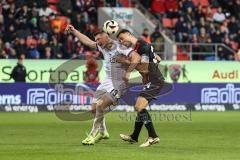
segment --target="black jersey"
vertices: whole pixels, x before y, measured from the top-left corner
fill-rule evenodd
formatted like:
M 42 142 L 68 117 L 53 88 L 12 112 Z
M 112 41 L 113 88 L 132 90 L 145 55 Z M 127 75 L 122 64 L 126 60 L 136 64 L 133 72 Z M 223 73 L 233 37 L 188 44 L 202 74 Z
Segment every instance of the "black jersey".
M 149 63 L 148 68 L 148 80 L 151 82 L 164 81 L 164 78 L 158 67 L 158 63 L 159 64 L 156 58 L 155 59 L 156 53 L 154 53 L 154 49 L 153 49 L 152 45 L 142 40 L 138 40 L 136 46 L 134 50 L 139 54 L 141 55 L 142 59 L 146 59 Z

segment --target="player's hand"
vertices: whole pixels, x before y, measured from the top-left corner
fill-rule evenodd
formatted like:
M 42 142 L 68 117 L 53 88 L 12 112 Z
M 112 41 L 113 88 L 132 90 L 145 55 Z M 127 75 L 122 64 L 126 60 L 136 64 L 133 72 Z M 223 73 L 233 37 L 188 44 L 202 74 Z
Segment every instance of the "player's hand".
M 68 24 L 70 25 L 67 25 L 67 28 L 66 26 L 65 31 L 67 31 L 69 33 L 73 33 L 75 29 L 72 25 Z
M 130 73 L 128 72 L 126 72 L 123 78 L 124 81 L 128 82 L 129 81 Z

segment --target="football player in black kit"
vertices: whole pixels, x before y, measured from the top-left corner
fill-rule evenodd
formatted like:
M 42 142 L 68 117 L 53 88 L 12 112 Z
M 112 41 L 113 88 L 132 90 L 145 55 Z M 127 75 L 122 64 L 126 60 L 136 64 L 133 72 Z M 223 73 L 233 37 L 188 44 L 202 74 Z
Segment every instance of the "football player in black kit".
M 144 88 L 137 98 L 135 105 L 135 108 L 137 112 L 137 116 L 135 122 L 134 130 L 132 134 L 128 135 L 120 134 L 121 139 L 128 142 L 133 143 L 138 142 L 138 138 L 142 127 L 144 124 L 148 132 L 149 137 L 144 143 L 139 146 L 142 147 L 146 147 L 150 146 L 159 142 L 160 140 L 154 128 L 151 117 L 146 108 L 151 101 L 156 98 L 155 97 L 159 95 L 164 83 L 164 78 L 159 69 L 158 65 L 161 59 L 158 55 L 154 53 L 153 48 L 150 44 L 142 40 L 136 38 L 129 30 L 123 29 L 118 33 L 117 37 L 121 44 L 127 47 L 132 47 L 141 57 L 141 63 L 137 66 L 136 70 L 142 75 L 143 79 Z M 117 59 L 120 63 L 124 63 L 128 65 L 131 63 L 126 57 L 118 57 Z M 128 80 L 130 73 L 126 73 L 124 79 Z

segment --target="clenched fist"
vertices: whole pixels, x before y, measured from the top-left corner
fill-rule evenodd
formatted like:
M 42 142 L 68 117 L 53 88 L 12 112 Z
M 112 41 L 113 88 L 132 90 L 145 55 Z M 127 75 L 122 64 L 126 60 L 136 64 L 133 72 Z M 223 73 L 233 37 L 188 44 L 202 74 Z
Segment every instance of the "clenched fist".
M 66 26 L 68 27 L 65 28 L 65 32 L 66 31 L 69 33 L 73 33 L 75 30 L 75 28 L 71 25 L 70 24 Z

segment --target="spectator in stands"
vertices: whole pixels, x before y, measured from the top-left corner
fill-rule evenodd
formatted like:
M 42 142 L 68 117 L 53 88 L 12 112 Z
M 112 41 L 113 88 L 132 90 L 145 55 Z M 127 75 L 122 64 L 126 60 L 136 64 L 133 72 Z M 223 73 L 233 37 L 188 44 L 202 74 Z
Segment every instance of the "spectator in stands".
M 31 19 L 29 23 L 29 27 L 31 31 L 31 33 L 34 37 L 38 37 L 39 33 L 39 30 L 37 22 L 38 21 L 36 17 L 35 17 L 31 18 Z
M 40 17 L 39 22 L 39 31 L 42 32 L 50 33 L 51 31 L 51 27 L 49 19 L 45 16 L 41 16 L 43 17 Z
M 214 12 L 213 19 L 216 23 L 220 23 L 220 24 L 224 22 L 226 18 L 224 12 L 223 14 L 222 9 L 223 8 L 219 7 L 217 12 L 215 14 Z
M 28 52 L 26 42 L 24 38 L 19 38 L 21 39 L 17 39 L 15 45 L 15 49 L 18 57 L 20 57 L 20 55 L 25 55 L 25 58 Z
M 74 57 L 80 59 L 85 59 L 84 47 L 79 40 L 78 42 L 77 40 L 76 44 L 75 51 L 74 55 L 75 53 Z
M 44 17 L 42 16 L 47 17 L 48 17 L 48 16 L 56 14 L 51 8 L 49 8 L 48 4 L 46 2 L 41 6 L 43 7 L 39 9 L 39 13 L 38 13 L 40 17 Z
M 45 48 L 44 60 L 45 59 L 52 59 L 52 51 L 51 46 L 50 48 L 49 46 Z
M 199 38 L 198 38 L 200 43 L 208 43 L 209 38 L 210 40 L 208 33 L 207 35 L 206 30 L 203 26 L 201 29 L 200 27 L 200 33 Z
M 223 41 L 224 35 L 219 31 L 221 30 L 216 30 L 216 32 L 215 32 L 211 35 L 211 39 L 213 43 L 222 43 Z
M 154 46 L 154 50 L 157 52 L 163 52 L 164 48 L 163 42 L 164 44 L 164 39 L 161 33 L 160 34 L 160 30 L 159 26 L 157 26 L 154 31 L 151 35 L 150 39 L 152 43 L 156 43 L 152 46 Z
M 63 44 L 62 51 L 63 49 L 63 58 L 67 59 L 72 58 L 72 54 L 74 53 L 75 45 L 74 40 L 72 35 L 68 35 L 67 38 L 67 39 Z
M 94 39 L 93 34 L 95 30 L 97 22 L 97 4 L 100 2 L 93 0 L 62 0 L 56 5 L 49 4 L 47 0 L 36 1 L 22 0 L 12 1 L 14 0 L 5 0 L 0 2 L 0 36 L 2 39 L 2 43 L 0 55 L 1 58 L 13 58 L 21 54 L 25 54 L 27 58 L 31 58 L 29 52 L 25 53 L 26 49 L 25 44 L 30 51 L 29 39 L 26 37 L 32 37 L 37 43 L 33 45 L 36 50 L 33 55 L 36 59 L 38 53 L 41 58 L 46 58 L 45 51 L 46 47 L 51 47 L 51 58 L 86 58 L 83 53 L 92 49 L 85 47 L 74 41 L 73 39 L 71 43 L 67 43 L 68 37 L 65 32 L 61 32 L 66 21 L 62 21 L 62 18 L 67 16 L 75 25 L 80 27 L 78 29 L 93 39 Z M 170 27 L 175 34 L 177 42 L 203 42 L 223 43 L 227 37 L 230 41 L 231 47 L 237 51 L 240 45 L 240 30 L 238 34 L 240 23 L 240 0 L 209 0 L 210 5 L 206 6 L 201 6 L 201 1 L 197 4 L 191 0 L 157 0 L 141 1 L 144 5 L 160 18 L 165 17 L 170 18 L 170 22 L 173 27 Z M 156 42 L 161 41 L 161 38 L 157 38 L 158 33 L 156 32 L 150 36 Z M 202 27 L 210 38 L 204 39 L 200 33 Z M 43 44 L 42 36 L 43 32 L 47 34 L 46 44 Z M 51 25 L 54 20 L 56 25 L 61 23 L 61 27 L 55 27 Z M 97 58 L 100 52 L 91 52 Z M 220 9 L 215 14 L 215 9 L 212 7 L 219 7 Z M 74 46 L 74 48 L 70 50 L 67 46 Z M 21 46 L 19 43 L 19 39 L 21 39 Z M 66 52 L 69 49 L 72 53 Z M 231 18 L 226 15 L 231 14 Z M 178 22 L 176 24 L 176 19 L 173 18 L 177 18 Z M 58 5 L 61 3 L 65 5 Z
M 16 58 L 16 54 L 15 50 L 14 50 L 9 42 L 6 42 L 3 49 L 6 56 L 5 58 Z
M 227 46 L 220 46 L 218 49 L 218 56 L 220 60 L 234 60 L 234 56 L 233 53 L 229 50 L 230 46 L 231 48 L 230 39 L 226 37 L 224 40 L 224 44 Z
M 57 5 L 60 12 L 65 15 L 69 17 L 73 16 L 72 15 L 72 7 L 73 9 L 72 4 L 70 0 L 59 0 L 58 5 Z
M 85 71 L 83 76 L 84 82 L 88 83 L 97 84 L 99 83 L 98 69 L 98 65 L 96 61 L 93 57 L 91 52 L 87 52 L 86 55 L 87 62 L 86 66 L 87 70 L 86 73 Z
M 240 28 L 240 25 L 239 27 L 236 21 L 236 17 L 234 16 L 232 16 L 229 23 L 228 22 L 228 26 L 230 34 L 231 37 L 234 38 L 237 36 L 237 33 Z
M 3 38 L 5 42 L 13 42 L 16 38 L 16 32 L 15 28 L 13 24 L 12 24 L 7 28 L 6 28 L 4 33 Z
M 149 35 L 149 31 L 148 28 L 144 28 L 143 33 L 141 35 L 141 39 L 149 43 L 151 43 L 151 39 Z
M 24 29 L 28 28 L 28 21 L 30 17 L 30 12 L 28 11 L 30 11 L 27 5 L 25 3 L 21 8 L 21 9 L 17 11 L 14 18 L 15 20 L 15 26 L 16 28 L 26 30 Z
M 23 61 L 25 58 L 25 54 L 24 56 L 23 54 L 19 56 L 17 64 L 13 69 L 10 76 L 13 80 L 14 79 L 15 82 L 26 82 L 27 71 L 26 70 L 25 66 L 23 65 Z
M 57 59 L 61 59 L 63 56 L 62 49 L 61 51 L 62 43 L 59 43 L 56 37 L 53 37 L 51 43 L 50 41 L 50 45 L 52 50 L 53 56 L 52 57 Z
M 185 19 L 187 22 L 191 22 L 195 20 L 195 12 L 193 12 L 192 7 L 188 7 L 190 8 L 187 8 L 187 13 L 185 15 Z
M 181 1 L 180 2 L 180 7 L 182 8 L 183 12 L 185 12 L 186 13 L 188 9 L 188 8 L 192 8 L 193 11 L 195 11 L 195 7 L 192 1 L 193 0 L 183 0 Z
M 213 15 L 211 7 L 209 7 L 211 6 L 207 7 L 206 14 L 205 15 L 206 21 L 210 23 L 213 22 Z
M 39 59 L 40 57 L 40 53 L 34 44 L 31 44 L 29 49 L 27 57 L 31 59 Z
M 77 27 L 75 28 L 80 31 L 82 34 L 86 29 L 86 24 L 84 20 L 83 21 L 83 16 L 79 13 L 77 14 L 75 15 L 77 16 L 73 16 L 74 18 L 72 20 L 73 25 Z
M 179 42 L 187 42 L 188 38 L 188 32 L 187 23 L 185 21 L 183 16 L 181 16 L 176 24 L 175 28 L 176 34 L 176 41 Z
M 41 34 L 39 38 L 40 38 L 39 41 L 37 48 L 37 50 L 38 50 L 40 54 L 40 58 L 44 58 L 45 56 L 45 49 L 49 46 L 48 41 L 48 35 L 46 33 L 42 33 L 44 34 Z

